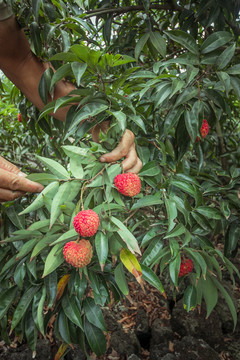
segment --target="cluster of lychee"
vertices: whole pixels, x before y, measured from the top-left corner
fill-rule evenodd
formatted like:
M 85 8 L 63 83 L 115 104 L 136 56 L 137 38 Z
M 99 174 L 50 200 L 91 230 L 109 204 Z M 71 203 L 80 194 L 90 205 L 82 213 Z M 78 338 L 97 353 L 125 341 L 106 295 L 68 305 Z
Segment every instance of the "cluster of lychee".
M 181 261 L 178 277 L 181 277 L 186 275 L 192 272 L 193 270 L 193 263 L 191 259 L 187 258 L 182 258 Z
M 18 121 L 21 122 L 22 122 L 22 114 L 20 113 L 18 113 L 17 118 Z M 26 121 L 30 120 L 29 119 L 28 115 L 27 117 L 26 115 Z
M 203 122 L 200 130 L 202 138 L 205 139 L 209 132 L 209 125 L 206 119 L 203 119 Z M 199 136 L 197 136 L 196 141 L 197 142 L 199 142 L 201 140 Z
M 93 254 L 93 249 L 90 241 L 85 239 L 85 237 L 91 237 L 95 235 L 98 229 L 100 221 L 99 220 L 99 216 L 92 209 L 80 211 L 73 219 L 73 225 L 76 231 L 80 236 L 84 237 L 83 239 L 66 243 L 63 249 L 63 254 L 66 261 L 73 266 L 77 268 L 82 268 L 88 265 L 91 261 Z M 141 181 L 138 175 L 131 173 L 118 174 L 114 179 L 114 184 L 117 190 L 122 194 L 126 196 L 132 197 L 136 195 L 140 192 L 141 188 Z

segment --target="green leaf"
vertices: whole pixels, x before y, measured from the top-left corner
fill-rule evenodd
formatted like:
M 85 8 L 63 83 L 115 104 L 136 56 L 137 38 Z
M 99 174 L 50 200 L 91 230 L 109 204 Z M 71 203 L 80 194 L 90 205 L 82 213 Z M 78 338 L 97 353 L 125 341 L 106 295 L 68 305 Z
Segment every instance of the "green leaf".
M 28 345 L 33 352 L 37 351 L 36 350 L 37 340 L 38 334 L 38 330 L 35 325 L 31 312 L 29 311 L 26 315 L 25 320 L 24 318 L 25 331 L 27 342 Z
M 39 331 L 41 332 L 43 336 L 45 336 L 44 321 L 44 309 L 46 294 L 46 288 L 44 285 L 42 289 L 42 294 L 38 305 L 37 314 L 37 319 Z
M 121 263 L 119 263 L 114 270 L 114 278 L 119 288 L 125 296 L 129 294 L 128 283 L 127 285 L 126 277 L 124 271 L 123 264 Z
M 179 119 L 183 112 L 183 109 L 180 107 L 176 108 L 174 108 L 170 109 L 164 121 L 164 135 L 167 135 L 174 127 L 178 123 Z
M 25 227 L 25 217 L 23 216 L 18 216 L 20 215 L 19 212 L 20 211 L 22 210 L 22 207 L 18 205 L 13 205 L 15 206 L 10 206 L 7 208 L 6 209 L 6 213 L 8 217 L 15 226 L 19 229 L 24 229 Z
M 51 207 L 50 224 L 50 229 L 60 214 L 61 213 L 61 209 L 60 206 L 66 201 L 68 201 L 69 193 L 71 193 L 71 182 L 66 182 L 61 185 L 60 186 L 52 201 Z
M 26 265 L 24 261 L 26 260 L 25 258 L 21 261 L 19 262 L 14 272 L 14 281 L 21 290 L 23 288 L 23 284 L 26 273 Z
M 63 263 L 64 259 L 62 251 L 60 251 L 60 249 L 62 250 L 62 245 L 60 244 L 56 244 L 52 249 L 48 255 L 45 262 L 44 270 L 42 278 L 48 275 L 52 272 Z
M 192 185 L 186 182 L 177 180 L 172 180 L 170 184 L 177 187 L 178 188 L 194 197 L 195 195 L 195 191 Z
M 131 209 L 131 210 L 135 210 L 140 208 L 145 207 L 156 205 L 159 205 L 163 203 L 163 201 L 159 198 L 159 194 L 155 195 L 148 195 L 136 201 L 138 202 L 134 203 Z
M 232 40 L 232 36 L 230 32 L 222 31 L 218 31 L 220 32 L 215 32 L 210 35 L 203 43 L 201 47 L 201 52 L 202 54 L 206 54 L 217 49 L 218 48 L 224 45 Z
M 137 240 L 134 236 L 126 227 L 120 220 L 112 216 L 110 219 L 119 229 L 118 228 L 117 232 L 125 243 L 130 251 L 134 254 L 135 252 L 141 255 L 141 253 Z
M 178 224 L 163 238 L 166 239 L 179 236 L 185 233 L 186 232 L 186 228 L 180 223 Z
M 72 240 L 73 238 L 77 238 L 78 236 L 77 231 L 76 233 L 75 229 L 71 229 L 67 231 L 63 234 L 56 240 L 51 244 L 52 246 L 71 239 Z
M 64 145 L 66 146 L 62 146 L 63 151 L 64 151 L 67 156 L 75 158 L 77 156 L 82 157 L 86 157 L 89 153 L 90 149 L 88 148 L 82 148 L 77 146 L 69 145 Z
M 1 294 L 0 311 L 0 319 L 2 319 L 5 315 L 15 299 L 17 294 L 18 288 L 17 286 L 12 286 L 12 287 L 4 291 L 3 290 Z
M 239 75 L 240 73 L 240 64 L 236 64 L 231 67 L 232 68 L 227 69 L 227 73 L 230 75 Z
M 198 101 L 196 102 L 195 102 L 191 110 L 192 111 L 185 111 L 184 115 L 185 117 L 185 122 L 186 128 L 192 141 L 194 143 L 198 133 L 198 128 L 199 122 L 198 120 L 199 116 L 200 102 Z
M 57 182 L 53 182 L 49 184 L 37 197 L 25 210 L 18 214 L 21 215 L 22 215 L 36 210 L 40 208 L 44 205 L 44 198 L 53 196 L 57 191 L 59 187 L 59 183 Z
M 20 250 L 17 254 L 16 256 L 16 260 L 18 260 L 22 258 L 26 255 L 32 250 L 36 243 L 37 243 L 38 239 L 34 239 L 36 238 L 33 239 L 28 241 L 22 246 Z
M 44 104 L 47 104 L 49 96 L 50 87 L 51 77 L 53 73 L 53 71 L 51 68 L 47 68 L 42 75 L 39 83 L 38 90 L 40 97 Z M 47 120 L 42 118 L 41 121 L 39 118 L 38 123 L 43 130 L 51 136 L 52 135 L 50 126 L 48 125 L 50 124 L 46 121 Z
M 42 0 L 32 0 L 32 10 L 36 20 L 36 22 L 38 22 L 39 12 L 41 6 Z
M 150 36 L 150 33 L 147 33 L 143 35 L 137 43 L 135 47 L 135 57 L 137 60 L 144 46 L 148 40 Z
M 64 311 L 66 315 L 69 319 L 71 321 L 75 324 L 82 330 L 83 330 L 83 325 L 81 315 L 81 310 L 78 305 L 76 300 L 75 299 L 75 295 L 74 295 L 70 297 L 66 293 L 62 300 L 62 306 Z
M 176 219 L 177 215 L 177 208 L 175 202 L 169 199 L 165 198 L 165 204 L 167 212 L 168 222 L 168 232 L 169 232 L 173 229 L 176 224 L 174 221 Z
M 98 328 L 92 324 L 86 319 L 85 318 L 84 325 L 84 331 L 88 342 L 93 352 L 99 357 L 105 353 L 106 349 L 106 339 L 102 331 Z
M 45 173 L 33 173 L 29 175 L 28 174 L 27 179 L 28 179 L 32 181 L 38 182 L 43 185 L 47 185 L 52 182 L 57 180 L 58 179 L 57 176 L 51 174 Z
M 68 319 L 63 310 L 63 309 L 59 312 L 57 320 L 58 327 L 58 330 L 62 338 L 65 343 L 70 344 L 71 342 L 70 334 L 69 329 Z
M 222 53 L 217 59 L 216 64 L 219 70 L 220 70 L 226 67 L 229 62 L 230 62 L 233 57 L 235 53 L 236 44 L 234 42 L 233 44 L 226 48 Z
M 72 74 L 72 69 L 70 64 L 65 64 L 58 68 L 52 77 L 50 86 L 50 90 L 52 90 L 55 84 L 60 80 Z
M 146 250 L 145 250 L 141 260 L 142 263 L 147 266 L 152 266 L 160 260 L 163 249 L 163 242 L 161 239 L 157 238 L 156 239 L 152 239 L 151 242 Z
M 147 133 L 144 121 L 142 119 L 139 115 L 130 115 L 129 118 L 131 120 L 140 128 L 142 129 L 145 134 Z
M 205 279 L 207 271 L 207 265 L 203 257 L 199 252 L 194 250 L 190 248 L 185 247 L 185 251 L 187 251 L 196 262 L 196 263 L 200 265 L 204 279 Z
M 177 42 L 187 49 L 192 53 L 198 55 L 198 47 L 195 40 L 189 33 L 179 30 L 173 30 L 171 31 L 164 31 L 172 40 Z
M 87 64 L 85 63 L 73 62 L 71 65 L 73 73 L 75 77 L 77 84 L 77 86 L 80 86 L 81 80 L 81 79 L 87 68 Z
M 191 285 L 189 285 L 186 289 L 184 293 L 183 303 L 184 309 L 188 312 L 194 309 L 196 309 L 195 308 L 197 304 L 197 292 L 195 286 Z
M 162 57 L 165 57 L 166 55 L 166 44 L 165 40 L 160 34 L 157 30 L 156 32 L 150 32 L 150 39 L 153 45 Z
M 216 209 L 211 207 L 205 206 L 201 206 L 197 208 L 196 207 L 196 211 L 206 217 L 212 219 L 221 220 L 222 218 L 222 216 L 220 212 Z
M 87 297 L 83 302 L 83 307 L 85 315 L 88 321 L 99 329 L 100 329 L 103 331 L 107 331 L 102 313 L 100 307 L 96 304 L 95 303 L 93 298 Z
M 101 269 L 103 270 L 105 264 L 108 256 L 108 239 L 107 235 L 100 231 L 98 231 L 95 237 L 95 246 Z
M 177 98 L 176 103 L 175 101 L 174 107 L 177 107 L 182 104 L 188 103 L 189 101 L 190 100 L 197 97 L 199 89 L 198 91 L 198 89 L 191 86 L 192 87 L 188 86 L 183 92 L 181 92 Z
M 231 85 L 234 91 L 239 98 L 240 96 L 240 79 L 238 77 L 234 76 L 230 76 L 230 79 Z
M 70 177 L 69 173 L 67 171 L 63 166 L 54 160 L 36 155 L 37 159 L 39 159 L 54 175 L 58 176 L 59 179 L 69 179 Z
M 159 174 L 160 174 L 160 168 L 157 162 L 155 161 L 151 161 L 144 165 L 140 171 L 139 175 L 142 176 L 155 176 Z
M 233 331 L 234 331 L 237 324 L 237 312 L 234 304 L 233 301 L 230 296 L 226 290 L 218 280 L 210 275 L 209 275 L 216 286 L 218 288 L 225 299 L 226 302 L 228 306 L 232 316 L 234 325 Z
M 107 105 L 100 103 L 96 102 L 94 103 L 90 103 L 83 106 L 75 115 L 70 125 L 67 133 L 65 136 L 64 140 L 68 138 L 73 132 L 74 130 L 79 124 L 82 120 L 87 120 L 81 125 L 81 129 L 84 129 L 80 132 L 82 133 L 78 135 L 80 139 L 89 129 L 95 125 L 92 120 L 91 118 L 92 118 L 106 110 L 108 107 Z M 84 125 L 87 126 L 88 124 L 88 126 L 85 130 L 84 126 Z
M 207 311 L 206 319 L 207 318 L 208 318 L 214 308 L 217 303 L 218 299 L 218 292 L 216 286 L 213 282 L 211 277 L 210 276 L 206 276 L 206 279 L 201 281 L 202 287 L 203 296 L 206 303 Z
M 11 324 L 11 330 L 13 330 L 18 324 L 21 320 L 28 308 L 28 307 L 33 299 L 34 296 L 39 289 L 39 286 L 32 286 L 26 290 L 20 300 L 14 312 Z
M 44 283 L 46 288 L 47 296 L 47 303 L 49 308 L 51 308 L 53 305 L 55 301 L 57 294 L 57 272 L 52 272 L 52 273 L 45 277 L 44 279 Z
M 142 274 L 143 279 L 156 288 L 156 289 L 162 293 L 165 293 L 163 286 L 161 282 L 158 277 L 153 270 L 152 270 L 147 266 L 143 264 L 141 264 Z
M 55 234 L 53 235 L 48 235 L 44 236 L 41 240 L 39 240 L 35 247 L 33 249 L 30 259 L 31 262 L 35 256 L 36 257 L 41 251 L 55 241 L 58 236 L 59 235 Z
M 169 263 L 169 271 L 170 277 L 174 285 L 177 286 L 178 284 L 178 276 L 180 268 L 181 261 L 181 257 L 179 252 L 178 252 L 174 259 Z
M 40 29 L 39 25 L 35 21 L 30 24 L 30 31 L 31 41 L 33 45 L 33 50 L 36 55 L 36 56 L 40 56 L 41 54 L 42 49 L 42 45 Z
M 234 256 L 237 252 L 238 248 L 238 244 L 240 240 L 240 223 L 237 221 L 235 221 L 230 224 L 225 237 L 224 248 L 224 255 L 227 257 Z

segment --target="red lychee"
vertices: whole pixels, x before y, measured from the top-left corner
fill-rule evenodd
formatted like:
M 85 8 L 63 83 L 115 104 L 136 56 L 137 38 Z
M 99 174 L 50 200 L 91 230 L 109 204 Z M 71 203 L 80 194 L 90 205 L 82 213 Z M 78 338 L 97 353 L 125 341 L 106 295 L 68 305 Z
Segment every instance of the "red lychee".
M 97 214 L 97 213 L 90 209 L 91 210 L 85 210 L 81 211 L 74 217 L 73 222 L 74 227 L 76 231 L 77 232 L 82 236 L 86 237 L 90 237 L 94 235 L 96 233 L 99 226 L 99 218 Z
M 22 122 L 22 117 L 21 113 L 18 113 L 18 114 L 17 118 L 19 122 Z
M 132 197 L 138 194 L 141 190 L 141 181 L 138 175 L 137 175 L 133 173 L 126 173 L 122 174 L 118 174 L 114 179 L 114 182 L 115 186 L 120 193 L 126 196 Z
M 78 242 L 74 241 L 71 241 L 67 243 L 66 243 L 63 249 L 63 254 L 66 261 L 67 262 L 73 266 L 77 268 L 82 268 L 89 264 L 91 261 L 93 252 L 92 247 L 89 241 L 84 239 L 83 239 Z
M 203 140 L 206 137 L 209 131 L 209 125 L 206 119 L 203 119 L 203 123 L 201 128 L 200 130 Z M 200 139 L 197 135 L 196 142 L 199 142 L 200 140 Z
M 181 277 L 188 274 L 188 273 L 192 272 L 193 268 L 193 263 L 191 259 L 185 258 L 181 260 L 181 263 L 178 277 Z

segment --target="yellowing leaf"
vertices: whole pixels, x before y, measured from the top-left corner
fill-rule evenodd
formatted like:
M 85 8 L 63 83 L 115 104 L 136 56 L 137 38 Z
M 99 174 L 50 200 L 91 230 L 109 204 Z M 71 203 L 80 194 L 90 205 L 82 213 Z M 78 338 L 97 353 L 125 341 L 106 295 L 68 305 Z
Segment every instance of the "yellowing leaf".
M 54 360 L 60 360 L 63 356 L 68 348 L 69 345 L 65 343 L 62 343 L 57 352 L 54 358 Z
M 60 299 L 63 293 L 65 288 L 68 283 L 70 276 L 70 274 L 66 274 L 68 275 L 64 275 L 59 281 L 57 285 L 57 292 L 56 301 Z
M 141 267 L 137 259 L 134 254 L 133 254 L 127 249 L 122 249 L 120 252 L 120 259 L 129 272 L 131 272 L 141 286 L 144 291 L 143 285 L 142 274 L 142 272 Z

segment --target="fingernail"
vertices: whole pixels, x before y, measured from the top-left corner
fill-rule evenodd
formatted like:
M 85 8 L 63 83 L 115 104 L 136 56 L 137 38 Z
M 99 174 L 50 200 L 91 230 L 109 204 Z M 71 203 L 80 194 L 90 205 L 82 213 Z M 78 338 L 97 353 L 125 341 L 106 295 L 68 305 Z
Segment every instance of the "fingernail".
M 105 157 L 101 157 L 100 160 L 101 162 L 105 162 L 106 160 L 106 158 Z
M 44 186 L 40 184 L 39 183 L 38 189 L 40 193 L 44 188 Z
M 28 175 L 22 172 L 20 172 L 16 175 L 23 177 L 26 177 Z

